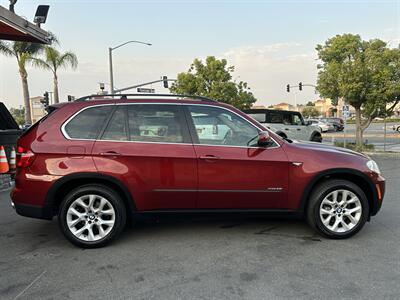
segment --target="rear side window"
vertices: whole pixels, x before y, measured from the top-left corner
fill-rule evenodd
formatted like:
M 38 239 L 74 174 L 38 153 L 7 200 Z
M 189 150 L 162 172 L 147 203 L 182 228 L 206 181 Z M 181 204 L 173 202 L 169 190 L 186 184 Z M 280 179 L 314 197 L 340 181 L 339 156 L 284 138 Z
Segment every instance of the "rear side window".
M 270 123 L 283 123 L 283 114 L 278 112 L 270 112 L 269 115 L 270 119 Z
M 68 122 L 64 129 L 67 134 L 70 138 L 83 139 L 96 139 L 103 125 L 106 121 L 113 108 L 112 104 L 111 105 L 103 106 L 92 107 L 84 110 L 74 117 L 72 120 Z
M 173 105 L 128 105 L 128 113 L 129 135 L 131 141 L 171 143 L 183 143 L 188 140 L 188 129 L 180 106 Z
M 266 121 L 266 114 L 264 113 L 248 113 L 248 115 L 257 121 L 261 123 L 265 123 Z

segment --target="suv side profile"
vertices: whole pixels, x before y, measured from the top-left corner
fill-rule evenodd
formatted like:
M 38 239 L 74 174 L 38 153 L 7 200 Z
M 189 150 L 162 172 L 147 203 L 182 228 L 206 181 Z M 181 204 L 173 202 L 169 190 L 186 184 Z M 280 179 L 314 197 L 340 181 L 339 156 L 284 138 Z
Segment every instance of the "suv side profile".
M 104 246 L 121 234 L 128 217 L 166 213 L 241 212 L 275 212 L 304 216 L 316 231 L 329 238 L 347 238 L 358 232 L 369 218 L 380 210 L 385 190 L 385 182 L 375 162 L 362 154 L 317 143 L 295 142 L 283 139 L 234 107 L 205 98 L 176 96 L 163 97 L 155 95 L 112 95 L 105 98 L 90 96 L 71 103 L 63 103 L 50 106 L 49 114 L 26 131 L 18 141 L 16 183 L 11 193 L 12 203 L 19 215 L 49 220 L 57 215 L 61 231 L 70 242 L 81 247 L 91 248 Z
M 245 113 L 276 133 L 283 138 L 286 138 L 298 140 L 318 142 L 322 142 L 322 138 L 321 131 L 319 127 L 309 123 L 305 122 L 301 113 L 293 111 L 289 111 L 266 109 L 249 109 L 244 111 Z

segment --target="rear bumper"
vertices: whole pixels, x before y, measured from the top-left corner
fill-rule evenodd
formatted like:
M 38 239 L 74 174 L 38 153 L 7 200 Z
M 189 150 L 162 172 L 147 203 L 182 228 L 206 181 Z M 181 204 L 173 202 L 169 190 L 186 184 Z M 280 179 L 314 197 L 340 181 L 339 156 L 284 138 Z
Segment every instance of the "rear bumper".
M 46 207 L 34 206 L 36 205 L 19 204 L 12 202 L 12 204 L 14 207 L 17 213 L 22 216 L 34 218 L 39 219 L 51 220 L 52 218 L 52 214 L 47 211 Z
M 18 214 L 27 217 L 36 218 L 50 220 L 52 219 L 53 215 L 52 207 L 45 205 L 37 205 L 25 203 L 21 201 L 21 197 L 23 199 L 27 198 L 18 188 L 14 187 L 10 193 L 10 197 L 12 200 L 11 204 L 14 208 Z

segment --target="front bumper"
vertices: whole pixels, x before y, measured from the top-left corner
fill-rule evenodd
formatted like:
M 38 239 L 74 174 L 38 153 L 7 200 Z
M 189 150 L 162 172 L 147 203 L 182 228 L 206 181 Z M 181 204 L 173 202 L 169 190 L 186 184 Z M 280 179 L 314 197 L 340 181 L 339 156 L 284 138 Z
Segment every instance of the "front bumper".
M 371 210 L 370 215 L 373 216 L 377 214 L 380 211 L 385 193 L 386 183 L 385 179 L 381 176 L 379 175 L 374 181 L 373 179 L 374 185 L 374 204 Z

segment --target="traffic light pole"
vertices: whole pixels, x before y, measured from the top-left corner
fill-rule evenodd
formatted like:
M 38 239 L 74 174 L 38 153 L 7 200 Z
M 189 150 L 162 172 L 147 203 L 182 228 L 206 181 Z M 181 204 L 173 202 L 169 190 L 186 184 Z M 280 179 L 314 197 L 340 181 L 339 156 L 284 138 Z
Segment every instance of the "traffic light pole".
M 127 88 L 116 89 L 115 88 L 114 93 L 119 93 L 124 91 L 141 87 L 148 85 L 155 84 L 153 83 L 165 82 L 174 82 L 177 80 L 175 79 L 170 79 L 164 78 L 162 79 L 161 79 L 153 81 L 140 84 L 132 86 L 126 87 Z

